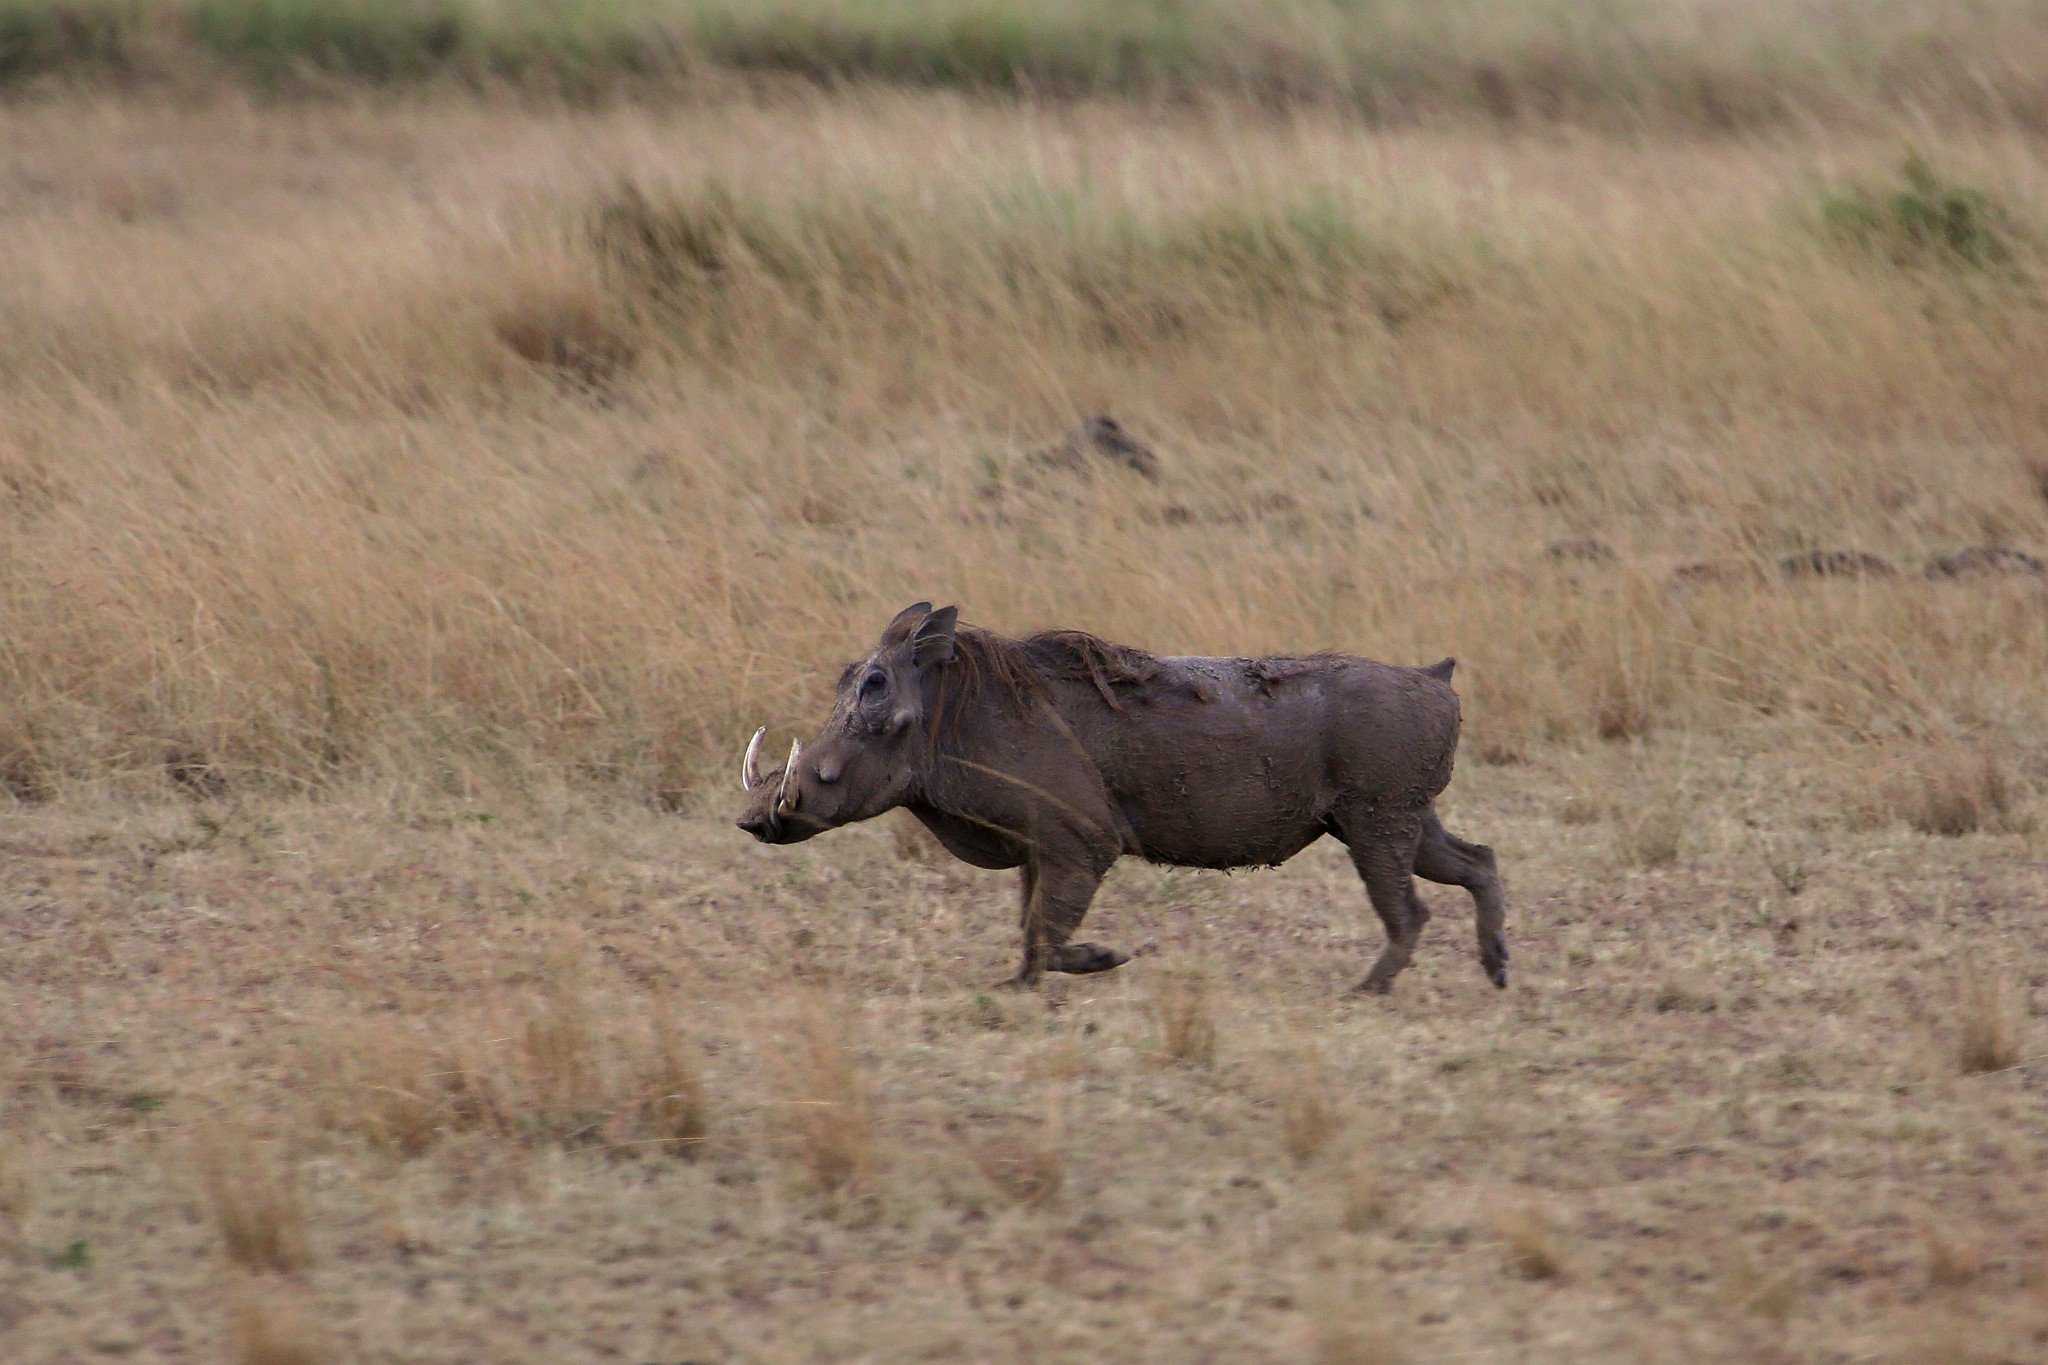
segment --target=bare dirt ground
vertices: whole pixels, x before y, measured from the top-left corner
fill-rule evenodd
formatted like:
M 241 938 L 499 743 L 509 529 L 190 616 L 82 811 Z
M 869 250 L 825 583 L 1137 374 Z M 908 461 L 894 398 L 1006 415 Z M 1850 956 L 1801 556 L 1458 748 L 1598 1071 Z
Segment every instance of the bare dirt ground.
M 2048 854 L 2039 837 L 1818 829 L 1771 753 L 1676 743 L 1462 773 L 1450 822 L 1497 847 L 1511 884 L 1516 981 L 1497 994 L 1476 970 L 1464 897 L 1431 889 L 1437 920 L 1391 1000 L 1347 996 L 1378 944 L 1354 873 L 1327 841 L 1280 870 L 1235 876 L 1120 867 L 1087 932 L 1144 955 L 1112 976 L 1057 982 L 1041 1000 L 990 992 L 1015 952 L 1010 878 L 934 860 L 886 820 L 785 850 L 755 848 L 716 807 L 674 817 L 565 799 L 513 808 L 199 804 L 119 814 L 20 812 L 5 816 L 0 958 L 10 1049 L 0 1314 L 13 1360 L 311 1358 L 373 1361 L 1083 1359 L 2031 1361 L 2048 1341 L 2048 1066 L 2038 1061 Z M 636 1103 L 632 1036 L 668 1007 L 702 1087 L 681 1141 L 617 1122 Z M 414 1136 L 388 1091 L 432 1092 L 408 1045 L 435 1037 L 505 1080 L 488 1119 L 444 1096 Z M 1671 783 L 1673 823 L 1646 831 L 1629 808 L 1644 783 Z

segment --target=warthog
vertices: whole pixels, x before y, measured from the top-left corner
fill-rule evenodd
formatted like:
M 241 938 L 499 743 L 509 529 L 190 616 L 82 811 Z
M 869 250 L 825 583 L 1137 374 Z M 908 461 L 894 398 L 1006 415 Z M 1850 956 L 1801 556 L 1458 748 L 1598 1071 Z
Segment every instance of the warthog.
M 1338 654 L 1272 658 L 1159 657 L 1075 631 L 1052 631 L 1017 640 L 957 623 L 957 609 L 920 602 L 896 615 L 871 654 L 844 670 L 832 712 L 816 740 L 793 745 L 780 774 L 757 771 L 763 731 L 756 733 L 741 766 L 749 803 L 738 825 L 767 844 L 788 844 L 901 807 L 911 811 L 952 854 L 979 868 L 1021 868 L 1023 958 L 1011 985 L 1033 986 L 1044 972 L 1097 973 L 1126 963 L 1129 955 L 1098 944 L 1070 942 L 1107 870 L 1125 853 L 1163 864 L 1222 869 L 1281 864 L 1326 833 L 1345 843 L 1387 935 L 1387 946 L 1358 989 L 1384 993 L 1408 961 L 1428 916 L 1410 874 L 1466 888 L 1475 899 L 1479 960 L 1494 985 L 1506 985 L 1505 904 L 1492 850 L 1447 833 L 1432 807 L 1451 775 L 1461 718 L 1449 659 L 1419 670 Z

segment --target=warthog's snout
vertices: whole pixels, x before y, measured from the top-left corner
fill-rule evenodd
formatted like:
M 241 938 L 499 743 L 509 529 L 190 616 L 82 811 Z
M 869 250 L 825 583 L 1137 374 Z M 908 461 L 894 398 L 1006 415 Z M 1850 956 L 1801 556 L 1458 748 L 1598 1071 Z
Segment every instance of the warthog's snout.
M 747 813 L 736 824 L 764 843 L 784 842 L 785 818 L 795 812 L 800 802 L 801 792 L 796 780 L 802 745 L 794 742 L 779 779 L 772 784 L 758 771 L 757 756 L 767 727 L 761 727 L 750 741 L 742 765 L 742 786 L 754 799 Z

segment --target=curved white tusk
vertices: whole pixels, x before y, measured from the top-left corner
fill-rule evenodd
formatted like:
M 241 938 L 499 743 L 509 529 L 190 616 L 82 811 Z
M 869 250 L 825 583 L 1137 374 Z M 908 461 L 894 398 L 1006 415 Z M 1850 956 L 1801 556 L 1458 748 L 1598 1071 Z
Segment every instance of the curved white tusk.
M 792 811 L 796 809 L 797 801 L 789 792 L 791 778 L 793 778 L 801 750 L 800 741 L 793 740 L 792 747 L 783 772 L 781 787 L 778 792 L 777 807 L 779 811 Z
M 760 780 L 756 766 L 757 758 L 767 727 L 763 726 L 756 731 L 747 747 L 742 770 L 743 791 L 750 791 Z

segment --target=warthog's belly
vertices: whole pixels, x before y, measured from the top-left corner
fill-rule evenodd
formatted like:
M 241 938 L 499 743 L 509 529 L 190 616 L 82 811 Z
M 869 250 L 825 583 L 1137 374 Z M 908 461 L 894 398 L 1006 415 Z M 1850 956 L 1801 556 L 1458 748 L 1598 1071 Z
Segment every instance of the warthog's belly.
M 1152 862 L 1180 866 L 1223 869 L 1279 865 L 1327 832 L 1321 823 L 1273 820 L 1261 812 L 1252 812 L 1247 819 L 1235 821 L 1212 819 L 1207 812 L 1186 812 L 1183 818 L 1175 819 L 1176 812 L 1151 812 L 1134 819 L 1132 810 L 1125 809 L 1136 837 L 1136 853 Z

